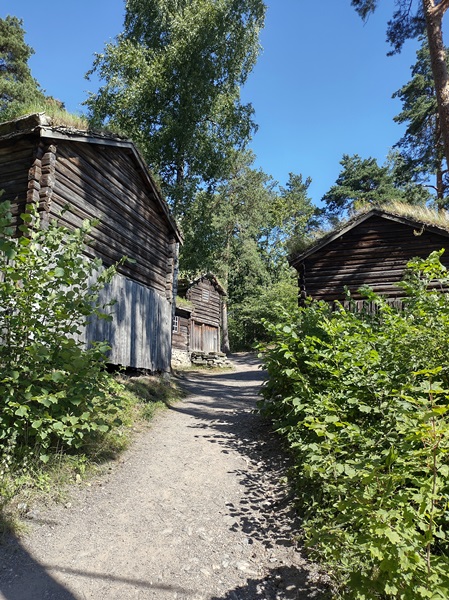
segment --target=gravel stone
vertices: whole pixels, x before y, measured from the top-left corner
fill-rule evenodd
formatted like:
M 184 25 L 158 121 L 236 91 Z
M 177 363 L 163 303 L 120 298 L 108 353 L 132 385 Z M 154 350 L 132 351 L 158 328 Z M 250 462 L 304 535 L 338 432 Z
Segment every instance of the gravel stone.
M 251 354 L 232 355 L 235 371 L 187 374 L 180 377 L 190 396 L 158 416 L 149 428 L 136 435 L 135 443 L 117 462 L 109 465 L 99 480 L 86 483 L 79 478 L 71 491 L 69 504 L 26 508 L 35 515 L 21 536 L 5 539 L 0 547 L 0 600 L 162 600 L 173 598 L 181 600 L 323 600 L 330 597 L 325 576 L 304 557 L 295 536 L 301 525 L 290 498 L 285 476 L 289 465 L 270 429 L 254 411 L 258 391 L 263 378 L 257 359 Z

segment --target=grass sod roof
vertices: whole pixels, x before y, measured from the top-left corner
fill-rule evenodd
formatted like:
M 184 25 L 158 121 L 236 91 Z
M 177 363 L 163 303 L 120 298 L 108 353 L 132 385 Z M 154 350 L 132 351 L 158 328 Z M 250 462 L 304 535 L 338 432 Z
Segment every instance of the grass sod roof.
M 368 205 L 358 210 L 357 212 L 330 231 L 325 232 L 299 251 L 291 254 L 289 258 L 289 263 L 294 266 L 315 252 L 363 222 L 373 216 L 380 216 L 413 227 L 419 231 L 426 229 L 432 230 L 436 233 L 449 237 L 449 212 L 445 210 L 436 210 L 423 206 L 419 206 L 396 202 L 391 203 L 387 203 L 374 207 Z

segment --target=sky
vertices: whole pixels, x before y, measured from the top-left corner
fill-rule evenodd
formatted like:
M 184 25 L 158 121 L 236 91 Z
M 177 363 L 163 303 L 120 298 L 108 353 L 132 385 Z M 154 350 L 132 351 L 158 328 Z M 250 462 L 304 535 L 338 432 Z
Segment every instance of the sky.
M 384 0 L 376 13 L 364 24 L 346 0 L 268 0 L 265 27 L 261 34 L 262 53 L 242 92 L 242 100 L 253 105 L 258 129 L 250 145 L 256 156 L 256 164 L 282 185 L 286 184 L 290 172 L 313 178 L 309 192 L 314 203 L 319 205 L 322 197 L 334 183 L 340 171 L 342 154 L 359 154 L 362 158 L 375 157 L 380 163 L 384 162 L 389 151 L 402 135 L 403 127 L 393 122 L 393 117 L 401 111 L 401 102 L 391 96 L 410 79 L 410 69 L 416 58 L 417 42 L 407 42 L 402 53 L 392 57 L 387 57 L 386 25 L 393 12 L 394 0 Z M 96 92 L 98 82 L 85 80 L 85 74 L 91 67 L 95 55 L 122 30 L 125 0 L 47 0 L 43 3 L 32 0 L 0 0 L 0 16 L 13 15 L 22 19 L 26 33 L 25 40 L 36 51 L 29 63 L 33 74 L 47 94 L 60 99 L 71 112 L 84 112 L 83 102 L 89 91 Z

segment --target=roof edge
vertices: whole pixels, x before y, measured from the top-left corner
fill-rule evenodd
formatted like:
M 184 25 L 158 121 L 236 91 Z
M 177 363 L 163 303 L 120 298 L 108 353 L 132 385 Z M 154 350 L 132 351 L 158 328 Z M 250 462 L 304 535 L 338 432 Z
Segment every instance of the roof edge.
M 0 141 L 33 134 L 43 138 L 49 138 L 67 140 L 84 143 L 112 146 L 129 149 L 133 154 L 144 177 L 160 205 L 174 232 L 177 242 L 182 244 L 184 240 L 183 236 L 171 212 L 167 202 L 155 181 L 143 158 L 142 154 L 131 139 L 116 134 L 96 132 L 88 130 L 81 130 L 71 127 L 59 125 L 53 125 L 51 117 L 44 112 L 40 112 L 22 116 L 13 120 L 0 123 Z
M 408 216 L 398 214 L 385 208 L 378 207 L 373 208 L 366 212 L 357 215 L 344 224 L 340 229 L 334 230 L 325 235 L 302 252 L 294 256 L 288 258 L 289 264 L 294 267 L 299 263 L 327 245 L 370 218 L 377 216 L 401 223 L 408 226 L 430 231 L 444 236 L 449 237 L 449 222 L 448 229 L 443 228 L 431 223 Z

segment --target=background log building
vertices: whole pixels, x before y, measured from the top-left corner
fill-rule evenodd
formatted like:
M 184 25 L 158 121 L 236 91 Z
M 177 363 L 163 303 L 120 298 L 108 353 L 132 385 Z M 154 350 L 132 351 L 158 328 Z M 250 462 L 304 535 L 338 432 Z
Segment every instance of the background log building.
M 85 332 L 85 341 L 107 340 L 112 348 L 109 359 L 112 364 L 163 372 L 170 368 L 171 350 L 172 308 L 175 291 L 174 273 L 180 234 L 166 204 L 133 143 L 119 137 L 53 126 L 45 114 L 36 114 L 0 125 L 0 189 L 5 190 L 1 200 L 11 200 L 17 225 L 27 203 L 36 202 L 40 208 L 43 220 L 55 218 L 64 226 L 79 227 L 85 219 L 98 220 L 90 234 L 86 254 L 102 258 L 103 265 L 111 265 L 125 256 L 134 260 L 120 266 L 118 274 L 104 291 L 101 301 L 117 300 L 112 309 L 113 321 L 91 320 Z
M 193 281 L 182 280 L 178 281 L 178 294 L 181 299 L 185 299 L 187 303 L 177 303 L 176 314 L 173 331 L 173 345 L 174 353 L 183 361 L 182 355 L 187 354 L 189 358 L 195 361 L 195 357 L 200 359 L 206 355 L 211 355 L 211 362 L 213 355 L 221 355 L 222 298 L 227 294 L 214 275 L 206 274 Z
M 290 259 L 290 264 L 298 271 L 300 303 L 307 297 L 317 300 L 334 301 L 345 301 L 347 288 L 353 299 L 360 302 L 361 296 L 358 290 L 365 285 L 371 287 L 376 293 L 384 295 L 393 300 L 403 298 L 403 292 L 397 283 L 403 278 L 407 263 L 414 257 L 426 258 L 432 251 L 440 250 L 449 246 L 449 220 L 446 227 L 440 224 L 436 225 L 413 217 L 396 214 L 385 209 L 373 209 L 352 219 L 341 229 L 328 234 L 300 254 Z M 449 252 L 443 254 L 441 262 L 449 268 Z

